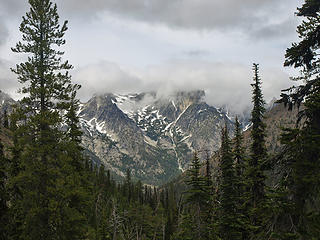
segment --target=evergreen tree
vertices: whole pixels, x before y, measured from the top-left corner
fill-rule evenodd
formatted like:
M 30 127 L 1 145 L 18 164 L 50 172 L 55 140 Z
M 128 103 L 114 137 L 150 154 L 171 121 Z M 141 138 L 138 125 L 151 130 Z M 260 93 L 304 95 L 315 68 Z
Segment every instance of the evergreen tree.
M 238 121 L 238 117 L 236 117 L 235 122 L 235 135 L 233 145 L 234 145 L 233 149 L 233 153 L 235 164 L 235 170 L 237 178 L 239 179 L 243 178 L 243 176 L 245 168 L 245 162 L 244 149 L 242 145 L 243 141 L 243 137 L 241 129 L 239 119 Z M 237 189 L 239 196 L 242 191 L 240 186 L 238 186 L 238 191 Z
M 206 184 L 206 180 L 202 175 L 201 177 L 200 171 L 201 165 L 199 157 L 197 152 L 195 152 L 191 164 L 190 169 L 187 170 L 187 174 L 188 178 L 185 183 L 190 186 L 190 188 L 187 192 L 187 197 L 186 202 L 194 204 L 203 205 L 207 198 L 207 195 L 205 189 Z
M 7 129 L 9 128 L 9 120 L 7 110 L 4 111 L 3 120 L 3 127 Z
M 83 153 L 83 148 L 80 146 L 82 133 L 79 127 L 79 120 L 76 114 L 78 107 L 78 101 L 76 98 L 76 91 L 81 87 L 75 84 L 71 93 L 71 98 L 69 103 L 67 103 L 67 107 L 68 111 L 65 116 L 65 122 L 67 126 L 67 129 L 61 142 L 61 148 L 62 152 L 59 156 L 64 164 L 61 170 L 63 175 L 64 181 L 62 185 L 57 184 L 57 188 L 60 187 L 61 194 L 66 200 L 67 208 L 64 208 L 65 212 L 62 212 L 62 217 L 61 232 L 69 234 L 65 236 L 69 239 L 76 236 L 85 236 L 87 231 L 87 210 L 89 207 L 92 194 L 92 190 L 90 184 L 91 179 L 87 179 L 87 173 L 85 167 L 85 159 Z M 106 177 L 104 173 L 104 184 L 106 181 Z
M 181 239 L 205 239 L 207 235 L 207 230 L 205 222 L 205 212 L 209 197 L 206 185 L 208 184 L 205 177 L 201 176 L 200 172 L 201 164 L 197 152 L 195 152 L 191 164 L 190 169 L 187 170 L 187 180 L 185 181 L 189 188 L 186 192 L 186 205 L 184 209 L 184 213 L 182 216 L 182 220 L 179 226 L 179 234 L 174 238 Z
M 67 132 L 67 141 L 68 141 L 74 144 L 78 148 L 78 152 L 82 152 L 83 148 L 79 145 L 81 144 L 81 140 L 82 132 L 79 126 L 79 119 L 76 112 L 79 108 L 79 101 L 80 100 L 76 99 L 76 94 L 80 87 L 79 85 L 74 85 L 71 94 L 71 96 L 69 104 L 67 104 L 66 109 L 67 107 L 68 111 L 65 117 L 67 126 L 68 127 Z M 81 158 L 81 157 L 82 156 L 78 157 Z
M 245 156 L 245 152 L 242 145 L 243 141 L 243 137 L 238 117 L 236 117 L 235 124 L 235 136 L 233 142 L 233 154 L 235 169 L 235 181 L 236 203 L 236 210 L 240 220 L 239 222 L 241 226 L 242 239 L 248 239 L 248 235 L 250 231 L 248 228 L 249 223 L 248 215 L 246 212 L 246 201 L 248 193 L 247 192 L 247 184 L 245 174 L 247 167 L 247 160 Z
M 8 223 L 8 196 L 6 184 L 7 178 L 7 161 L 4 154 L 4 147 L 0 138 L 0 227 L 1 225 L 0 232 L 0 240 L 4 240 L 8 239 L 8 232 L 6 227 Z
M 213 188 L 213 184 L 212 177 L 210 160 L 211 160 L 208 149 L 206 152 L 205 171 L 205 178 L 206 184 L 205 188 L 207 193 L 207 201 L 204 207 L 206 208 L 204 216 L 205 225 L 206 229 L 205 234 L 206 234 L 208 239 L 210 239 L 210 235 L 211 237 L 213 231 L 212 231 L 213 211 L 214 198 L 213 193 L 214 189 Z
M 126 176 L 124 186 L 124 192 L 125 190 L 124 194 L 128 195 L 127 196 L 128 203 L 130 203 L 132 199 L 132 188 L 131 173 L 130 169 L 127 169 L 126 172 Z M 151 198 L 149 195 L 148 201 L 152 200 L 151 199 Z M 149 192 L 148 190 L 147 192 Z
M 13 112 L 10 116 L 10 129 L 12 133 L 13 146 L 9 148 L 11 153 L 8 169 L 8 190 L 10 205 L 9 214 L 8 229 L 9 239 L 19 239 L 22 234 L 23 218 L 23 212 L 21 208 L 21 201 L 22 195 L 18 179 L 18 177 L 21 171 L 21 160 L 22 146 L 21 142 L 25 133 L 23 126 L 17 127 L 17 119 L 19 118 L 21 109 L 15 108 Z
M 265 173 L 266 167 L 267 153 L 265 145 L 265 125 L 263 121 L 265 110 L 264 106 L 265 104 L 262 93 L 261 86 L 261 80 L 259 74 L 259 64 L 253 64 L 254 78 L 253 77 L 254 83 L 250 85 L 253 87 L 252 95 L 253 108 L 251 115 L 252 128 L 251 129 L 251 135 L 252 143 L 250 148 L 251 152 L 246 173 L 246 176 L 249 190 L 248 199 L 248 214 L 249 214 L 252 228 L 251 233 L 253 239 L 258 239 L 257 235 L 263 231 L 264 220 L 267 213 L 266 195 L 265 182 L 266 178 Z
M 287 231 L 280 231 L 283 237 L 293 236 L 297 239 L 317 239 L 320 234 L 319 226 L 320 222 L 319 200 L 320 192 L 320 95 L 320 60 L 319 56 L 320 42 L 320 2 L 316 0 L 306 0 L 302 7 L 298 9 L 297 16 L 304 18 L 302 22 L 298 27 L 297 31 L 300 41 L 287 49 L 286 54 L 285 66 L 292 66 L 301 70 L 301 75 L 294 80 L 303 80 L 304 84 L 297 87 L 293 87 L 284 91 L 282 95 L 282 102 L 288 105 L 290 110 L 295 106 L 299 107 L 303 103 L 304 107 L 299 113 L 297 128 L 293 129 L 285 129 L 282 139 L 284 145 L 284 149 L 281 158 L 283 166 L 283 182 L 284 191 L 288 196 L 284 201 L 284 212 L 283 216 L 290 220 L 290 224 L 285 225 Z
M 167 219 L 165 227 L 165 239 L 172 239 L 171 237 L 173 234 L 175 230 L 177 223 L 177 202 L 175 188 L 173 184 L 172 183 L 169 185 L 169 189 L 167 191 Z
M 267 154 L 265 144 L 265 125 L 263 122 L 263 116 L 265 112 L 265 108 L 264 107 L 265 103 L 263 99 L 261 88 L 261 80 L 259 76 L 259 68 L 258 64 L 253 64 L 254 72 L 254 84 L 250 84 L 253 88 L 253 109 L 251 115 L 252 127 L 251 136 L 252 140 L 250 161 L 249 163 L 252 170 L 253 181 L 252 190 L 253 196 L 252 203 L 255 208 L 259 201 L 264 198 L 265 194 L 265 176 L 263 172 L 264 168 L 262 167 L 264 166 Z
M 240 220 L 236 208 L 236 199 L 237 195 L 236 188 L 236 178 L 235 173 L 233 156 L 231 146 L 231 142 L 228 135 L 228 130 L 226 125 L 222 131 L 221 142 L 221 159 L 220 163 L 221 173 L 221 183 L 220 190 L 221 188 L 220 208 L 220 212 L 219 227 L 221 239 L 242 239 L 242 235 L 240 230 L 239 223 Z
M 85 220 L 82 209 L 83 199 L 77 188 L 82 176 L 79 171 L 72 172 L 78 167 L 74 167 L 76 161 L 81 161 L 72 156 L 78 155 L 79 151 L 75 153 L 69 149 L 75 150 L 73 138 L 65 134 L 61 127 L 72 104 L 72 100 L 76 86 L 71 84 L 71 78 L 68 72 L 72 67 L 67 61 L 62 61 L 63 52 L 57 49 L 66 43 L 63 37 L 67 29 L 66 21 L 60 27 L 57 6 L 49 0 L 29 0 L 30 9 L 23 18 L 20 27 L 22 34 L 22 41 L 18 42 L 12 50 L 17 53 L 23 53 L 28 55 L 27 61 L 17 65 L 12 71 L 17 74 L 19 80 L 23 85 L 21 92 L 27 95 L 20 102 L 21 107 L 17 110 L 19 123 L 15 131 L 18 136 L 16 148 L 21 149 L 17 160 L 20 170 L 10 181 L 18 187 L 22 197 L 14 202 L 13 209 L 19 209 L 23 223 L 18 239 L 37 239 L 41 240 L 52 239 L 83 239 L 86 229 L 84 228 Z
M 221 239 L 220 236 L 220 231 L 221 205 L 221 195 L 222 193 L 221 188 L 222 176 L 221 169 L 219 166 L 214 172 L 212 178 L 213 176 L 212 186 L 211 205 L 211 223 L 209 226 L 210 229 L 209 236 L 210 239 Z M 219 159 L 221 159 L 220 157 L 219 155 Z
M 208 191 L 210 192 L 212 189 L 212 178 L 211 169 L 210 158 L 209 151 L 206 151 L 206 160 L 205 164 L 206 168 L 205 176 L 207 184 Z

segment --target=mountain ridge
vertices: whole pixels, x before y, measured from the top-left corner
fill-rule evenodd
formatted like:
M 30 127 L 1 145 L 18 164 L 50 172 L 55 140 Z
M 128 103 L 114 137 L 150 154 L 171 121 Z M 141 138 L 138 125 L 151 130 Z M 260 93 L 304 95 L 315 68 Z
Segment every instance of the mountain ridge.
M 157 97 L 155 93 L 125 94 L 109 94 L 96 95 L 86 103 L 81 104 L 79 114 L 81 121 L 81 127 L 84 132 L 83 143 L 85 147 L 95 154 L 109 168 L 123 176 L 127 167 L 131 170 L 133 176 L 150 184 L 162 184 L 187 169 L 193 150 L 205 149 L 216 150 L 220 147 L 220 130 L 226 122 L 231 131 L 234 127 L 232 119 L 220 109 L 208 105 L 204 100 L 205 92 L 200 90 L 189 92 L 178 92 L 172 95 Z
M 231 131 L 234 127 L 234 117 L 229 115 L 228 111 L 208 105 L 205 101 L 205 91 L 199 90 L 188 92 L 181 91 L 172 94 L 159 96 L 154 92 L 123 94 L 106 93 L 94 96 L 86 102 L 80 104 L 78 114 L 80 121 L 80 126 L 83 132 L 82 143 L 86 153 L 96 165 L 103 164 L 114 173 L 116 178 L 123 177 L 129 168 L 133 178 L 154 185 L 160 185 L 170 180 L 187 169 L 194 150 L 204 150 L 217 151 L 220 146 L 220 130 L 226 123 Z M 6 106 L 14 104 L 12 99 L 7 101 Z

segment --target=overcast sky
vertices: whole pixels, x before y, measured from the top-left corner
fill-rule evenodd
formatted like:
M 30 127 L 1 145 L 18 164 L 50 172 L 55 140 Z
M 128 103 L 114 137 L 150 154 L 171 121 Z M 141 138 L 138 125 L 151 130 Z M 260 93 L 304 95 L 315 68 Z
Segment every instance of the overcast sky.
M 301 6 L 303 0 L 155 0 L 56 0 L 61 20 L 69 20 L 69 29 L 66 34 L 67 43 L 64 49 L 66 53 L 64 57 L 74 64 L 73 81 L 81 83 L 82 88 L 78 95 L 84 102 L 95 93 L 115 92 L 120 93 L 150 91 L 157 91 L 161 94 L 178 90 L 189 90 L 202 89 L 206 91 L 208 102 L 216 106 L 228 104 L 234 109 L 243 109 L 250 104 L 252 73 L 252 62 L 260 63 L 264 94 L 267 101 L 279 96 L 281 90 L 293 84 L 289 78 L 295 71 L 283 67 L 285 50 L 297 39 L 296 30 L 299 20 L 294 14 L 296 8 Z M 15 98 L 19 97 L 17 90 L 19 86 L 15 76 L 10 72 L 9 68 L 22 61 L 22 57 L 14 53 L 10 50 L 21 37 L 18 29 L 22 17 L 28 9 L 27 0 L 0 0 L 0 89 L 6 91 Z

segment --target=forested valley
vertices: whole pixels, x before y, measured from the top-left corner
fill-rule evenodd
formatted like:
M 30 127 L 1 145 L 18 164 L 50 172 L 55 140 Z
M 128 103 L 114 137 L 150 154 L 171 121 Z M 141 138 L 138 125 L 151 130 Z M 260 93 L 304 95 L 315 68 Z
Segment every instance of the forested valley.
M 285 53 L 285 66 L 297 68 L 301 74 L 293 80 L 301 84 L 284 90 L 278 103 L 286 105 L 286 111 L 299 110 L 295 127 L 278 129 L 281 133 L 281 147 L 275 152 L 268 151 L 266 145 L 265 103 L 261 87 L 263 80 L 259 71 L 259 64 L 253 63 L 251 127 L 249 137 L 250 146 L 244 145 L 243 131 L 237 118 L 233 134 L 227 126 L 221 129 L 221 149 L 213 154 L 206 153 L 206 159 L 202 160 L 203 152 L 195 151 L 188 170 L 176 179 L 162 186 L 152 186 L 133 179 L 129 168 L 123 181 L 116 181 L 104 166 L 95 164 L 84 153 L 81 143 L 81 131 L 77 114 L 79 107 L 77 92 L 81 86 L 72 83 L 69 72 L 73 67 L 69 62 L 62 59 L 64 53 L 60 48 L 65 44 L 64 35 L 68 29 L 66 21 L 61 24 L 57 6 L 50 0 L 29 0 L 30 9 L 23 18 L 20 28 L 22 38 L 11 51 L 28 56 L 24 62 L 18 64 L 12 69 L 21 84 L 20 92 L 25 96 L 12 109 L 1 116 L 0 169 L 0 240 L 55 240 L 60 239 L 125 240 L 199 240 L 203 239 L 222 240 L 251 239 L 311 240 L 320 239 L 320 60 L 319 56 L 320 40 L 320 0 L 306 0 L 295 14 L 303 20 L 296 30 L 300 41 L 291 45 Z

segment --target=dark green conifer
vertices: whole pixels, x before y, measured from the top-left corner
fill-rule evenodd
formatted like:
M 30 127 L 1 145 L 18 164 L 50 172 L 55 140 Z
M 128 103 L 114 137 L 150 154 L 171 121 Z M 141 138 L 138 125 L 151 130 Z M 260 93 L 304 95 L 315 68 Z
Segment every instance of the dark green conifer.
M 250 224 L 248 214 L 246 211 L 246 200 L 248 195 L 247 188 L 248 190 L 247 180 L 245 174 L 246 170 L 248 166 L 247 160 L 245 156 L 245 152 L 243 146 L 243 137 L 242 132 L 238 118 L 236 116 L 235 125 L 235 136 L 233 142 L 233 156 L 234 160 L 235 178 L 236 205 L 236 213 L 239 218 L 240 230 L 242 233 L 242 239 L 247 239 L 250 231 L 247 226 Z
M 238 117 L 236 117 L 235 122 L 235 135 L 233 145 L 233 152 L 235 164 L 235 170 L 237 178 L 239 179 L 243 178 L 243 176 L 245 168 L 245 160 L 243 144 L 243 137 L 241 128 L 240 123 L 238 119 Z M 240 186 L 238 186 L 238 195 L 241 191 Z
M 207 197 L 206 191 L 206 187 L 205 187 L 207 183 L 205 178 L 200 174 L 201 163 L 197 152 L 195 152 L 191 164 L 190 168 L 187 171 L 188 179 L 186 180 L 186 184 L 190 186 L 190 188 L 187 193 L 187 197 L 186 201 L 189 203 L 201 205 L 206 201 Z
M 82 239 L 86 231 L 83 207 L 82 188 L 76 189 L 81 181 L 81 175 L 79 168 L 80 160 L 75 157 L 80 155 L 80 151 L 74 152 L 77 147 L 71 136 L 62 131 L 62 127 L 72 104 L 73 95 L 77 88 L 71 82 L 71 78 L 68 72 L 72 67 L 68 62 L 62 60 L 63 52 L 58 49 L 66 43 L 63 37 L 67 29 L 67 21 L 60 27 L 57 6 L 49 0 L 29 0 L 30 9 L 23 18 L 20 27 L 22 34 L 22 41 L 17 43 L 13 52 L 27 54 L 28 58 L 25 62 L 18 64 L 12 71 L 17 74 L 19 80 L 23 85 L 21 92 L 27 94 L 20 102 L 20 106 L 17 112 L 17 126 L 14 134 L 18 136 L 15 148 L 19 154 L 18 158 L 19 172 L 9 181 L 20 189 L 21 198 L 14 202 L 12 208 L 17 209 L 22 219 L 21 232 L 18 239 Z
M 251 113 L 251 120 L 252 124 L 251 131 L 251 137 L 252 141 L 250 155 L 246 172 L 248 192 L 247 207 L 247 213 L 250 217 L 251 227 L 251 238 L 255 239 L 259 239 L 259 234 L 262 234 L 265 220 L 265 214 L 268 214 L 266 199 L 266 189 L 265 182 L 266 178 L 265 174 L 267 159 L 267 151 L 265 145 L 265 125 L 263 121 L 265 110 L 265 103 L 261 88 L 261 80 L 259 74 L 259 64 L 253 64 L 254 78 L 253 77 L 254 83 L 250 85 L 253 87 L 252 95 L 253 109 Z
M 304 105 L 299 113 L 299 121 L 295 129 L 285 129 L 282 139 L 284 145 L 284 149 L 281 155 L 283 181 L 284 191 L 288 195 L 284 202 L 284 210 L 282 216 L 288 219 L 280 231 L 281 235 L 289 238 L 293 236 L 297 239 L 317 239 L 320 234 L 319 226 L 320 222 L 319 200 L 320 192 L 320 94 L 320 60 L 319 56 L 320 42 L 320 2 L 317 0 L 306 0 L 302 7 L 298 9 L 297 16 L 304 18 L 302 22 L 298 27 L 297 31 L 300 41 L 287 49 L 286 54 L 285 66 L 291 66 L 300 69 L 301 75 L 294 80 L 303 80 L 303 84 L 283 91 L 282 98 L 282 102 L 288 105 L 290 110 L 295 106 Z M 285 227 L 287 231 L 283 231 Z
M 211 170 L 210 157 L 208 149 L 206 152 L 205 150 L 206 154 L 206 158 L 205 165 L 206 169 L 205 176 L 207 184 L 208 191 L 211 192 L 212 188 L 212 177 Z
M 249 164 L 251 168 L 252 180 L 252 192 L 253 194 L 252 199 L 252 203 L 255 208 L 259 201 L 264 198 L 265 194 L 265 181 L 264 166 L 267 155 L 265 144 L 265 125 L 263 121 L 263 117 L 265 112 L 265 102 L 263 99 L 261 88 L 261 80 L 259 74 L 259 64 L 253 64 L 254 76 L 254 83 L 250 85 L 253 87 L 253 95 L 252 99 L 253 105 L 253 109 L 251 113 L 251 119 L 252 123 L 251 134 L 252 143 L 251 148 L 251 152 Z
M 131 173 L 130 169 L 127 169 L 126 174 L 125 182 L 124 185 L 124 189 L 125 193 L 127 196 L 128 203 L 130 203 L 132 199 L 132 188 L 133 188 L 132 186 Z M 151 199 L 150 195 L 149 194 L 148 200 L 150 203 Z M 149 192 L 148 190 L 147 192 Z
M 4 111 L 3 120 L 3 127 L 7 129 L 9 128 L 9 119 L 8 115 L 7 110 Z
M 11 239 L 20 239 L 22 232 L 23 220 L 24 222 L 23 212 L 21 206 L 21 201 L 22 195 L 19 182 L 18 177 L 21 171 L 21 159 L 23 136 L 25 135 L 23 126 L 17 127 L 17 119 L 20 119 L 20 114 L 21 110 L 16 108 L 10 116 L 10 129 L 12 133 L 13 146 L 9 148 L 11 153 L 11 157 L 9 162 L 8 171 L 8 190 L 10 205 L 10 215 L 8 221 L 8 232 Z
M 8 228 L 6 227 L 8 224 L 8 202 L 9 198 L 7 190 L 6 181 L 7 183 L 7 159 L 5 158 L 4 151 L 4 147 L 0 138 L 0 227 L 1 225 L 0 232 L 0 238 L 1 240 L 5 240 L 9 239 L 8 234 Z
M 210 161 L 211 161 L 210 155 L 208 150 L 206 150 L 205 153 L 206 158 L 205 163 L 205 179 L 206 183 L 205 190 L 207 193 L 207 200 L 204 206 L 205 210 L 204 219 L 204 223 L 205 221 L 204 227 L 206 228 L 205 233 L 206 237 L 209 239 L 212 234 L 212 230 L 213 214 L 214 194 L 213 195 L 214 190 L 213 187 L 212 174 L 211 165 Z
M 197 152 L 195 152 L 190 167 L 187 171 L 187 180 L 185 181 L 189 188 L 186 192 L 185 205 L 183 214 L 182 214 L 178 229 L 178 233 L 175 237 L 178 239 L 205 239 L 207 235 L 207 229 L 205 225 L 205 212 L 209 197 L 207 189 L 207 182 L 205 177 L 200 174 L 201 163 Z
M 227 126 L 226 125 L 222 131 L 221 138 L 221 158 L 220 162 L 221 176 L 221 184 L 220 189 L 221 193 L 220 202 L 220 209 L 219 230 L 221 239 L 226 239 L 224 240 L 233 239 L 242 239 L 242 235 L 240 229 L 239 222 L 240 220 L 237 211 L 237 207 L 236 202 L 237 198 L 236 183 L 236 175 L 234 167 L 234 161 L 232 151 L 230 137 L 229 139 Z

